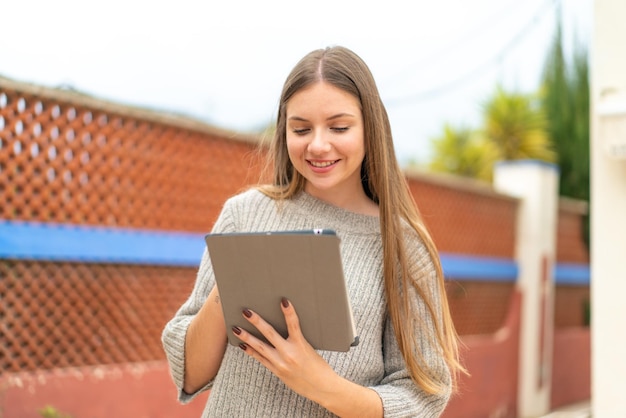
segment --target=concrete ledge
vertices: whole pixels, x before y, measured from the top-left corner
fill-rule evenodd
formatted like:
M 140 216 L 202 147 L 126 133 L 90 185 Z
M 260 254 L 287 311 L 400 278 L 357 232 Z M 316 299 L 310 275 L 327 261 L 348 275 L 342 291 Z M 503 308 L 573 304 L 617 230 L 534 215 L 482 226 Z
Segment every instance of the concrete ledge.
M 591 407 L 591 401 L 585 401 L 583 402 L 574 404 L 563 407 L 556 410 L 540 418 L 592 418 Z

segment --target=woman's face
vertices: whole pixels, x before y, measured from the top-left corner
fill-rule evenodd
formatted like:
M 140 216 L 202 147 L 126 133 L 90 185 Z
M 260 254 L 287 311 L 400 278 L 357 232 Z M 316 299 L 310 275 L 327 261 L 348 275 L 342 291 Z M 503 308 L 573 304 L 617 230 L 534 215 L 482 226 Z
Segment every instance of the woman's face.
M 305 188 L 306 192 L 321 199 L 338 204 L 363 197 L 364 193 L 361 181 L 361 166 L 365 156 L 363 118 L 359 102 L 354 96 L 326 82 L 318 82 L 301 90 L 292 96 L 286 105 L 286 139 L 289 157 L 296 170 L 306 179 Z

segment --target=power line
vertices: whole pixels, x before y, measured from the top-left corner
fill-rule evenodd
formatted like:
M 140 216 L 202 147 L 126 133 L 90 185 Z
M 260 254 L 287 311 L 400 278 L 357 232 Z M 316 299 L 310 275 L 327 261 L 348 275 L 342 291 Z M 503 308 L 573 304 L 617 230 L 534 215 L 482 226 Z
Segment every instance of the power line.
M 401 80 L 416 74 L 416 68 L 420 68 L 424 62 L 431 62 L 443 56 L 453 53 L 475 39 L 485 34 L 491 27 L 490 23 L 494 21 L 500 21 L 508 16 L 512 15 L 512 9 L 506 5 L 503 9 L 492 15 L 483 21 L 480 22 L 452 42 L 438 49 L 433 53 L 426 57 L 421 57 L 417 60 L 413 62 L 396 74 L 388 78 L 396 83 Z M 516 7 L 520 7 L 524 2 L 514 1 Z
M 559 0 L 548 0 L 541 6 L 529 22 L 497 53 L 488 60 L 452 81 L 434 88 L 408 95 L 385 100 L 386 106 L 399 106 L 432 98 L 444 94 L 449 90 L 457 87 L 476 77 L 478 75 L 482 73 L 488 68 L 502 60 L 507 54 L 511 52 L 518 43 L 523 39 L 536 23 L 538 23 L 546 14 L 548 8 L 556 5 Z

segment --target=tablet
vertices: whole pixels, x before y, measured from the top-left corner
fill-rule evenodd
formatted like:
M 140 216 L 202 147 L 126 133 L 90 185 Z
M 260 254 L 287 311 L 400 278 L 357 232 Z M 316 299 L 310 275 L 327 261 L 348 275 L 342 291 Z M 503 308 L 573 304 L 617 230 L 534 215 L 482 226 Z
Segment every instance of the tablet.
M 283 337 L 287 338 L 287 327 L 280 305 L 283 297 L 287 298 L 293 305 L 298 315 L 303 335 L 316 350 L 345 351 L 358 344 L 352 312 L 344 278 L 339 246 L 339 238 L 333 230 L 307 230 L 246 233 L 207 234 L 205 238 L 219 292 L 230 343 L 237 346 L 242 342 L 231 332 L 232 326 L 237 326 L 268 342 L 256 328 L 246 321 L 242 314 L 243 309 L 247 308 L 256 312 L 274 327 Z

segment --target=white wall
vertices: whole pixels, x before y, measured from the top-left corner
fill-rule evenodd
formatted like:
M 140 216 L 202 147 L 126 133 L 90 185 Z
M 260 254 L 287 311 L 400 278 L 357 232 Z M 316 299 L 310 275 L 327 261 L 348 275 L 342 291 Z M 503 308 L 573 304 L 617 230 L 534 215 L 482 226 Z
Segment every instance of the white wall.
M 496 190 L 520 198 L 517 220 L 516 241 L 516 258 L 519 268 L 518 287 L 522 293 L 522 304 L 519 361 L 518 403 L 518 417 L 529 418 L 543 416 L 550 411 L 551 380 L 553 341 L 554 267 L 556 256 L 557 217 L 558 193 L 558 169 L 555 165 L 531 160 L 501 162 L 494 167 L 494 186 Z
M 612 157 L 609 151 L 619 153 L 621 143 L 626 154 L 626 0 L 594 0 L 594 32 L 591 53 L 591 97 L 592 103 L 591 120 L 592 124 L 591 147 L 591 248 L 592 338 L 592 415 L 599 418 L 626 417 L 626 155 L 621 158 Z M 607 149 L 607 143 L 612 143 L 613 148 Z M 609 110 L 610 114 L 599 114 Z M 610 109 L 605 106 L 611 101 Z

